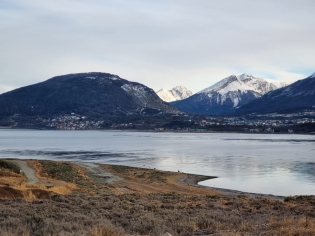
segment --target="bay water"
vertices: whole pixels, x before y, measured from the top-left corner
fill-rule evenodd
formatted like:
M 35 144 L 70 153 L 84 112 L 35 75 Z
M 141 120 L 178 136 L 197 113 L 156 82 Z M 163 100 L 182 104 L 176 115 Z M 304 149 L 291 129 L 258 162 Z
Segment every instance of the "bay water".
M 217 178 L 201 182 L 201 185 L 256 193 L 271 194 L 283 196 L 296 195 L 315 195 L 315 136 L 311 135 L 281 134 L 248 134 L 226 133 L 182 133 L 148 132 L 104 131 L 59 131 L 37 130 L 20 130 L 0 129 L 0 158 L 42 159 L 91 162 L 113 164 L 182 172 L 203 175 L 216 176 Z

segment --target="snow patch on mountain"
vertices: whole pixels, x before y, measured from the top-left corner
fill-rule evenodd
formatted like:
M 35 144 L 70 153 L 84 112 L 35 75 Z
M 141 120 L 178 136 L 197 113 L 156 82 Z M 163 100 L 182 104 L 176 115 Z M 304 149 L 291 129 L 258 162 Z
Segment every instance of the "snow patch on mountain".
M 115 80 L 119 80 L 120 78 L 116 75 L 111 75 L 110 77 L 96 76 L 97 77 L 93 76 L 88 76 L 84 78 L 88 79 L 92 79 L 93 80 L 98 79 L 102 79 L 102 80 L 106 79 Z M 91 74 L 93 74 L 92 72 Z
M 286 86 L 290 84 L 284 82 L 278 81 L 268 81 L 265 79 L 257 77 L 251 76 L 253 75 L 242 74 L 237 77 L 243 82 L 252 88 L 256 92 L 261 93 L 259 94 L 263 95 L 269 92 Z
M 272 113 L 276 112 L 278 113 L 287 112 L 292 113 L 314 109 L 315 93 L 315 73 L 304 79 L 299 80 L 285 87 L 272 91 L 257 99 L 241 107 L 237 112 L 239 114 L 262 113 Z
M 257 78 L 251 75 L 243 74 L 241 75 L 238 76 L 238 77 L 243 83 L 247 85 L 253 90 L 256 92 L 260 93 L 262 95 L 270 91 L 277 89 L 278 87 L 277 85 L 269 83 L 269 82 L 262 78 Z
M 185 87 L 183 86 L 177 86 L 170 90 L 163 88 L 155 93 L 164 101 L 167 102 L 177 101 L 190 97 L 192 94 L 192 92 Z
M 310 76 L 308 77 L 310 78 L 315 78 L 315 73 L 314 73 Z
M 126 91 L 129 95 L 133 96 L 144 102 L 147 95 L 147 93 L 144 87 L 140 85 L 124 84 L 121 88 Z
M 258 99 L 262 96 L 287 85 L 286 83 L 280 82 L 270 82 L 262 78 L 257 78 L 251 75 L 245 74 L 239 75 L 232 75 L 222 80 L 186 99 L 180 101 L 176 101 L 171 104 L 183 111 L 192 113 L 203 114 L 211 114 L 215 115 L 226 114 L 231 114 L 238 108 L 254 100 Z
M 237 91 L 244 92 L 248 90 L 253 90 L 253 88 L 252 88 L 241 81 L 237 76 L 233 75 L 224 79 L 205 89 L 197 93 L 207 93 L 216 92 L 222 95 L 226 95 L 228 93 L 233 91 Z
M 176 101 L 176 100 L 173 95 L 170 91 L 164 88 L 162 88 L 162 89 L 157 92 L 156 92 L 159 97 L 164 101 L 167 102 Z
M 274 90 L 288 85 L 287 83 L 281 82 L 269 82 L 266 80 L 262 78 L 257 78 L 251 75 L 243 74 L 238 76 L 232 75 L 224 79 L 205 89 L 197 93 L 204 93 L 217 92 L 223 95 L 227 94 L 228 92 L 235 91 L 245 92 L 246 91 L 253 91 L 262 95 Z
M 286 86 L 288 84 L 281 82 L 271 83 L 266 80 L 262 78 L 257 78 L 251 75 L 243 74 L 238 76 L 232 75 L 197 93 L 198 94 L 206 94 L 212 105 L 214 105 L 213 102 L 214 102 L 218 105 L 224 106 L 230 103 L 233 109 L 250 101 L 250 100 L 258 98 L 267 93 L 282 87 Z

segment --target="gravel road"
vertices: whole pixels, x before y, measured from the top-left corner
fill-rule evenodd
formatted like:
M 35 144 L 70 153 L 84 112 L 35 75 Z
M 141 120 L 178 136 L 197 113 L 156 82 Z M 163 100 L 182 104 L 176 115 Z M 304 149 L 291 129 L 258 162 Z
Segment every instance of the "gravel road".
M 39 180 L 36 176 L 35 174 L 35 170 L 28 165 L 26 161 L 18 160 L 14 160 L 13 163 L 17 165 L 27 178 L 27 182 L 25 183 L 34 184 L 35 184 L 39 182 Z

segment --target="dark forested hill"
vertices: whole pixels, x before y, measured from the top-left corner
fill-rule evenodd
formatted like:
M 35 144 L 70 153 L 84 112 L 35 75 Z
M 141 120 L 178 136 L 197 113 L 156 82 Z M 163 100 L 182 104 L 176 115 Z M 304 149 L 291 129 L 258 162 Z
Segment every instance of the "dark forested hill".
M 0 118 L 16 115 L 25 116 L 50 116 L 73 112 L 82 115 L 90 116 L 107 117 L 123 116 L 140 114 L 146 110 L 157 112 L 172 113 L 178 112 L 178 110 L 160 99 L 153 90 L 139 83 L 131 82 L 116 75 L 105 73 L 92 72 L 92 73 L 71 74 L 54 77 L 46 81 L 36 84 L 20 88 L 0 95 Z

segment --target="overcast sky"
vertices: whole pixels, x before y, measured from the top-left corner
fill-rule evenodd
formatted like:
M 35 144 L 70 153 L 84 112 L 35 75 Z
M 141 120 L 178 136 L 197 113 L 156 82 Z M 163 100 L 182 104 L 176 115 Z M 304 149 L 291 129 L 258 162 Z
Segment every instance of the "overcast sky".
M 116 74 L 125 79 L 142 83 L 156 90 L 164 87 L 170 89 L 177 85 L 184 85 L 195 93 L 232 74 L 246 73 L 265 78 L 283 81 L 292 81 L 304 78 L 315 72 L 315 0 L 219 0 L 161 0 L 157 1 L 139 0 L 53 0 L 1 0 L 0 5 L 0 93 L 31 84 L 43 81 L 57 75 L 72 73 L 97 71 Z

